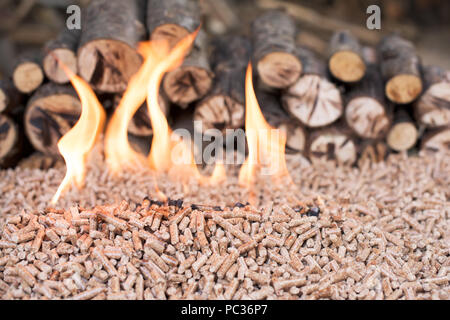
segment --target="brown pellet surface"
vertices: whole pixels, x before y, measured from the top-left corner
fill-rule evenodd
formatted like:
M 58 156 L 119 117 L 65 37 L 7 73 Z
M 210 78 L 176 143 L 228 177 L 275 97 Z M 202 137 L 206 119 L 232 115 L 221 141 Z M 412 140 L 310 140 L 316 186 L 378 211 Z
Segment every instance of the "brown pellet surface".
M 158 187 L 169 198 L 184 201 L 155 202 L 147 199 L 157 200 L 154 176 L 144 169 L 114 177 L 105 168 L 99 152 L 90 162 L 84 190 L 73 189 L 65 194 L 56 209 L 49 209 L 49 202 L 64 175 L 64 168 L 45 170 L 19 169 L 0 171 L 0 228 L 0 295 L 2 299 L 345 299 L 450 299 L 449 217 L 450 213 L 450 163 L 448 154 L 420 155 L 412 157 L 393 155 L 386 162 L 378 164 L 364 164 L 359 168 L 338 167 L 328 163 L 311 165 L 299 156 L 288 156 L 288 166 L 295 185 L 277 184 L 269 179 L 259 182 L 251 192 L 239 187 L 232 168 L 227 182 L 216 186 L 202 186 L 195 183 L 180 183 L 162 175 L 157 178 Z M 244 205 L 251 198 L 254 205 Z

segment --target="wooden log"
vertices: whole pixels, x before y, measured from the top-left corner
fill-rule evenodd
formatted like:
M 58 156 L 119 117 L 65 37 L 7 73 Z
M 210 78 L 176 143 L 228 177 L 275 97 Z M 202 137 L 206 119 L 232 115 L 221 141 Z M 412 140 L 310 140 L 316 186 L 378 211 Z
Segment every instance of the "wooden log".
M 398 152 L 407 151 L 414 147 L 418 141 L 419 135 L 418 130 L 415 123 L 407 111 L 403 108 L 398 107 L 395 111 L 393 124 L 387 136 L 387 143 L 391 149 Z
M 325 64 L 314 55 L 311 51 L 301 48 L 298 52 L 303 65 L 304 75 L 291 86 L 287 89 L 282 98 L 283 106 L 290 115 L 299 120 L 303 124 L 308 127 L 313 128 L 323 127 L 332 124 L 340 118 L 343 112 L 343 104 L 340 92 L 338 88 L 326 78 L 326 69 Z
M 366 140 L 360 144 L 359 151 L 358 163 L 359 167 L 363 167 L 366 162 L 373 163 L 380 163 L 384 161 L 387 157 L 389 150 L 387 145 L 384 141 L 380 140 Z
M 14 65 L 13 72 L 12 76 L 14 84 L 18 91 L 25 94 L 29 94 L 36 90 L 42 83 L 44 79 L 44 74 L 41 66 L 42 64 L 42 57 L 41 52 L 35 51 L 26 51 L 18 57 Z
M 260 108 L 267 122 L 274 128 L 282 130 L 286 135 L 286 146 L 290 151 L 297 152 L 302 152 L 305 150 L 306 140 L 306 132 L 300 123 L 289 116 L 282 107 L 280 101 L 280 97 L 257 88 L 256 94 Z
M 234 129 L 243 127 L 245 118 L 245 109 L 244 105 L 245 99 L 245 73 L 247 64 L 250 58 L 251 50 L 251 45 L 249 40 L 245 37 L 233 36 L 224 36 L 216 39 L 212 45 L 211 63 L 215 76 L 214 85 L 208 96 L 198 103 L 195 109 L 193 119 L 195 121 L 202 121 L 202 127 L 204 131 L 211 129 L 219 129 L 224 135 L 227 129 Z
M 124 91 L 132 75 L 136 73 L 142 62 L 142 58 L 134 48 L 146 33 L 143 23 L 144 8 L 142 0 L 123 1 L 119 0 L 92 0 L 83 14 L 83 25 L 78 52 L 78 60 L 79 74 L 98 91 L 115 93 Z
M 331 161 L 336 161 L 337 164 L 342 165 L 353 165 L 357 159 L 357 146 L 352 134 L 348 128 L 346 128 L 344 124 L 340 123 L 329 127 L 316 130 L 311 133 L 308 139 L 307 154 L 312 163 L 319 163 Z
M 444 127 L 428 131 L 424 136 L 422 140 L 421 149 L 431 152 L 435 152 L 450 153 L 450 126 L 446 126 L 448 127 Z
M 47 170 L 53 168 L 60 168 L 64 167 L 64 162 L 62 157 L 57 157 L 50 155 L 46 155 L 39 152 L 35 152 L 30 156 L 20 161 L 17 166 L 22 169 L 27 169 L 34 170 L 32 169 Z
M 200 17 L 201 11 L 197 1 L 193 0 L 166 0 L 162 1 L 158 0 L 148 0 L 147 5 L 147 27 L 151 40 L 167 40 L 169 43 L 171 48 L 180 40 L 197 29 L 200 25 Z
M 79 39 L 82 31 L 76 29 L 72 30 L 64 29 L 55 40 L 50 41 L 45 46 L 44 51 L 43 68 L 46 75 L 51 81 L 61 84 L 67 83 L 69 82 L 69 78 L 62 68 L 59 66 L 58 60 L 70 69 L 74 74 L 78 74 L 77 60 L 76 51 L 77 53 Z
M 349 127 L 353 130 L 355 134 L 362 138 L 371 139 L 376 139 L 384 137 L 387 133 L 391 124 L 392 110 L 389 102 L 385 99 L 383 82 L 377 66 L 373 65 L 369 65 L 365 76 L 360 82 L 349 88 L 346 97 L 345 119 Z
M 128 127 L 128 133 L 138 137 L 148 137 L 153 135 L 153 131 L 152 128 L 150 118 L 148 111 L 147 103 L 145 102 L 138 110 L 133 117 Z M 170 107 L 170 103 L 164 93 L 160 92 L 159 97 L 159 105 L 166 117 L 169 115 Z
M 393 34 L 384 38 L 378 46 L 378 50 L 381 72 L 385 82 L 385 92 L 387 97 L 393 102 L 399 104 L 408 104 L 414 101 L 418 98 L 422 91 L 423 86 L 421 76 L 421 62 L 413 44 L 397 35 Z
M 22 150 L 23 144 L 23 140 L 18 127 L 14 121 L 9 117 L 5 115 L 0 114 L 0 169 L 8 168 L 15 165 L 19 159 Z
M 267 86 L 280 89 L 286 88 L 295 83 L 301 75 L 302 69 L 302 64 L 300 60 L 296 55 L 296 48 L 295 41 L 297 32 L 294 19 L 281 11 L 269 11 L 258 18 L 253 22 L 252 27 L 253 55 L 252 59 L 258 74 L 261 79 Z
M 171 101 L 184 109 L 188 107 L 189 104 L 203 98 L 211 89 L 213 81 L 213 74 L 210 67 L 208 56 L 208 36 L 202 31 L 200 31 L 195 40 L 194 45 L 189 55 L 185 59 L 180 67 L 166 74 L 162 85 L 166 94 Z
M 24 117 L 25 127 L 25 131 L 31 143 L 36 150 L 46 154 L 55 155 L 59 155 L 57 144 L 61 137 L 73 127 L 81 115 L 81 104 L 75 91 L 72 87 L 48 83 L 40 88 L 30 99 L 27 106 Z
M 450 73 L 439 67 L 435 66 L 429 66 L 424 69 L 424 81 L 425 89 L 424 93 L 414 105 L 415 117 L 418 122 L 428 128 L 435 128 L 450 125 Z
M 329 54 L 328 67 L 334 78 L 345 83 L 354 83 L 360 81 L 364 76 L 366 68 L 362 55 L 362 48 L 357 39 L 348 31 L 341 31 L 334 34 L 331 39 L 329 47 Z
M 22 100 L 22 96 L 18 90 L 15 87 L 11 81 L 7 79 L 2 79 L 4 80 L 0 80 L 0 113 L 5 113 L 13 111 L 17 107 L 18 107 Z

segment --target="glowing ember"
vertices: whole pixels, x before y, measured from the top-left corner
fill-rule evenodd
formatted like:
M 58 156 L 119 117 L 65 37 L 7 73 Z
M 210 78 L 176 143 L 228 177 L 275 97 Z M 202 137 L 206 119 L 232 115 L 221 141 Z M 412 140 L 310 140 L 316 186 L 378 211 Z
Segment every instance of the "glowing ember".
M 95 94 L 88 84 L 60 62 L 59 63 L 69 77 L 72 84 L 79 96 L 82 106 L 82 110 L 80 118 L 73 128 L 67 134 L 62 137 L 58 143 L 58 148 L 66 163 L 67 169 L 65 177 L 62 182 L 52 200 L 53 205 L 57 202 L 62 193 L 73 183 L 80 188 L 84 185 L 86 158 L 93 147 L 99 135 L 103 130 L 105 119 L 105 112 L 102 106 L 99 102 Z
M 261 173 L 265 175 L 269 175 L 276 180 L 282 180 L 279 178 L 287 177 L 289 182 L 290 179 L 285 160 L 285 151 L 286 135 L 281 131 L 273 128 L 268 124 L 263 115 L 260 108 L 254 91 L 252 75 L 252 65 L 249 64 L 246 75 L 245 94 L 246 92 L 246 112 L 245 127 L 249 152 L 248 157 L 242 167 L 239 176 L 239 184 L 250 188 L 254 182 L 257 169 L 261 169 Z

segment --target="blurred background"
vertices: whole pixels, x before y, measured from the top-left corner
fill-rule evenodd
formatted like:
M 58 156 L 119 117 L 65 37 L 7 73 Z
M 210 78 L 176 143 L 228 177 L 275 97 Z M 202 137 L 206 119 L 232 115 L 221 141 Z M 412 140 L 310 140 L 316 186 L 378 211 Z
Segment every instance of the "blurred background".
M 450 1 L 442 0 L 313 0 L 200 0 L 204 15 L 204 27 L 210 34 L 221 34 L 229 32 L 237 32 L 248 33 L 250 22 L 266 8 L 283 8 L 296 18 L 300 29 L 299 42 L 310 47 L 320 54 L 325 54 L 327 43 L 333 31 L 340 29 L 350 29 L 364 44 L 375 45 L 384 34 L 394 31 L 400 32 L 404 37 L 414 41 L 425 64 L 435 64 L 450 69 Z M 35 47 L 39 48 L 55 37 L 65 24 L 67 6 L 74 4 L 85 6 L 90 0 L 0 0 L 0 78 L 9 73 L 14 57 L 24 50 Z M 379 5 L 382 10 L 382 31 L 369 31 L 366 27 L 367 7 L 373 4 Z

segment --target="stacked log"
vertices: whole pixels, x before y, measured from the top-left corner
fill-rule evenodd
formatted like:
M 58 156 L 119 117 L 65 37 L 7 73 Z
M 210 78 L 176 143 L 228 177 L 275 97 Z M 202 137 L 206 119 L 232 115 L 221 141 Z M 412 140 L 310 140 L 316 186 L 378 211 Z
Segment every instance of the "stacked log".
M 253 55 L 253 62 L 260 78 L 265 85 L 272 88 L 282 89 L 290 86 L 300 77 L 302 70 L 302 64 L 296 53 L 295 37 L 297 32 L 295 22 L 291 16 L 279 11 L 269 11 L 256 19 L 252 25 Z
M 326 126 L 332 124 L 340 118 L 343 112 L 343 106 L 340 92 L 336 85 L 329 81 L 326 75 L 326 67 L 324 62 L 319 59 L 309 50 L 300 47 L 297 52 L 302 62 L 303 68 L 303 76 L 286 90 L 282 98 L 284 107 L 289 114 L 306 126 L 310 128 L 317 128 Z
M 166 74 L 161 84 L 159 104 L 168 119 L 176 119 L 181 113 L 187 113 L 193 121 L 202 121 L 203 134 L 210 129 L 215 129 L 226 135 L 228 129 L 243 129 L 245 116 L 245 72 L 249 61 L 254 62 L 256 95 L 263 114 L 270 125 L 286 132 L 286 152 L 301 152 L 310 158 L 312 162 L 335 161 L 343 165 L 349 165 L 383 161 L 390 152 L 407 152 L 418 146 L 427 151 L 448 151 L 450 144 L 450 73 L 436 66 L 423 66 L 413 44 L 395 34 L 385 37 L 376 48 L 362 46 L 354 35 L 347 31 L 337 31 L 327 44 L 321 44 L 320 57 L 305 47 L 303 43 L 296 43 L 298 29 L 292 17 L 280 11 L 272 10 L 261 15 L 252 23 L 249 38 L 234 34 L 212 38 L 200 29 L 195 41 L 181 66 Z M 59 156 L 57 142 L 78 120 L 81 110 L 80 102 L 59 62 L 89 82 L 104 104 L 116 105 L 129 81 L 141 65 L 142 59 L 136 49 L 138 42 L 148 37 L 153 41 L 166 40 L 171 48 L 184 37 L 198 29 L 201 24 L 199 4 L 197 0 L 134 0 L 126 2 L 117 0 L 91 0 L 83 14 L 83 30 L 63 30 L 56 39 L 47 43 L 42 50 L 25 52 L 11 63 L 11 73 L 0 82 L 0 167 L 14 166 L 22 153 L 24 135 L 41 157 L 55 159 Z M 146 103 L 144 103 L 131 120 L 128 131 L 136 148 L 144 152 L 153 133 Z
M 217 129 L 226 134 L 227 129 L 235 129 L 243 127 L 244 122 L 245 82 L 245 72 L 247 64 L 250 58 L 251 48 L 250 42 L 247 38 L 239 36 L 225 36 L 215 40 L 212 46 L 211 63 L 215 75 L 214 84 L 212 90 L 203 100 L 198 103 L 194 112 L 194 121 L 202 121 L 202 127 L 204 131 L 211 129 Z
M 137 43 L 143 39 L 145 34 L 144 19 L 144 4 L 142 0 L 123 1 L 119 0 L 96 0 L 90 2 L 83 15 L 83 24 L 78 53 L 79 74 L 98 91 L 114 93 L 124 91 L 132 75 L 136 73 L 142 62 L 142 58 L 136 50 Z

